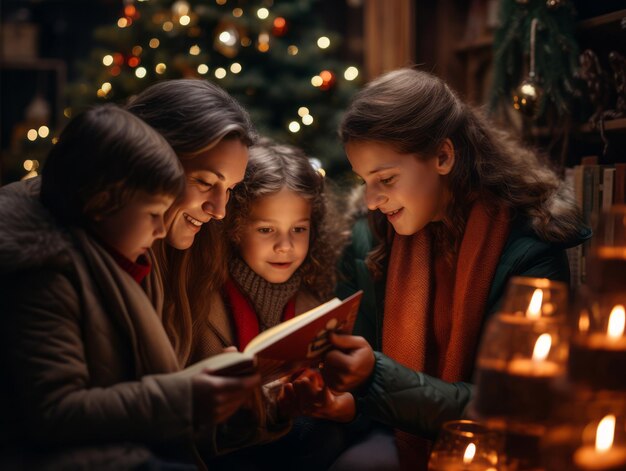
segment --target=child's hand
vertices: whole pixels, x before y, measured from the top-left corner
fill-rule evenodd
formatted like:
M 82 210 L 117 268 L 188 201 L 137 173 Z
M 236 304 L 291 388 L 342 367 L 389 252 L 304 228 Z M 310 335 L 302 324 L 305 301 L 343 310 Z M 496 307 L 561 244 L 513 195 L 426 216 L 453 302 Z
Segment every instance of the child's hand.
M 329 335 L 330 342 L 336 347 L 326 354 L 322 371 L 323 378 L 327 386 L 336 391 L 343 392 L 353 390 L 365 382 L 371 375 L 374 368 L 375 360 L 374 354 L 372 349 L 368 342 L 362 337 L 332 333 Z
M 236 412 L 239 408 L 251 395 L 254 390 L 260 383 L 260 374 L 237 377 L 228 377 L 212 375 L 206 370 L 192 377 L 192 393 L 194 421 L 198 424 L 217 424 L 223 422 Z
M 340 422 L 347 422 L 353 420 L 355 413 L 355 405 L 353 396 L 348 393 L 337 393 L 332 391 L 324 385 L 323 380 L 319 372 L 308 370 L 294 381 L 285 385 L 284 394 L 292 408 L 294 412 L 308 416 L 332 420 Z
M 238 352 L 238 350 L 236 346 L 230 346 L 223 348 L 223 352 Z

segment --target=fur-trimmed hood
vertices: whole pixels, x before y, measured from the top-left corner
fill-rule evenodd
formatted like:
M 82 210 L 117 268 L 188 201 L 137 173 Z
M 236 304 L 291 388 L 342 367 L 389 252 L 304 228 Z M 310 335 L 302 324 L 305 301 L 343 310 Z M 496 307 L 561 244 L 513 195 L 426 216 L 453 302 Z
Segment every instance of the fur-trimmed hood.
M 33 179 L 14 183 L 0 188 L 0 275 L 5 276 L 18 271 L 36 268 L 59 263 L 64 259 L 63 254 L 72 246 L 69 234 L 58 225 L 51 214 L 43 207 L 38 198 L 41 182 L 39 177 Z
M 584 224 L 582 213 L 575 200 L 573 189 L 562 180 L 558 187 L 542 204 L 543 211 L 533 210 L 526 212 L 530 227 L 540 239 L 567 247 L 573 247 L 589 239 L 592 235 L 591 229 Z M 547 213 L 549 217 L 545 218 Z

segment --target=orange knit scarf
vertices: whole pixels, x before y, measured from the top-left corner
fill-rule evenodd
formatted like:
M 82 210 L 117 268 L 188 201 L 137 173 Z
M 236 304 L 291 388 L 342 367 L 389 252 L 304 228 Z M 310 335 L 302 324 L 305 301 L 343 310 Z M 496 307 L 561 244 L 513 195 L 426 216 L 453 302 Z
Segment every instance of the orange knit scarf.
M 383 353 L 409 368 L 427 373 L 449 382 L 469 380 L 473 365 L 489 292 L 496 269 L 510 230 L 509 210 L 502 206 L 489 206 L 479 199 L 471 208 L 457 256 L 452 267 L 442 270 L 443 257 L 433 253 L 431 235 L 428 227 L 411 236 L 395 235 L 392 242 L 387 274 L 383 328 Z M 402 469 L 425 470 L 428 458 L 429 442 L 415 435 L 396 430 L 396 436 Z

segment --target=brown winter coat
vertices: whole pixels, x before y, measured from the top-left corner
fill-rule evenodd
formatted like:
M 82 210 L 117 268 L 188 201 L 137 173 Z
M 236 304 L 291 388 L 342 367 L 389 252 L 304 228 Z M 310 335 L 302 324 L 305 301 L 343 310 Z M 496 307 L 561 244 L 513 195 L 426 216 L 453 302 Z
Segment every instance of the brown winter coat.
M 182 371 L 159 317 L 163 295 L 160 281 L 153 272 L 145 279 L 142 287 L 115 263 L 108 253 L 82 230 L 66 231 L 59 227 L 35 196 L 39 186 L 35 182 L 9 185 L 0 190 L 0 300 L 0 379 L 3 410 L 0 436 L 5 448 L 54 447 L 65 450 L 75 447 L 127 442 L 155 445 L 189 444 L 193 435 L 191 375 L 198 367 Z

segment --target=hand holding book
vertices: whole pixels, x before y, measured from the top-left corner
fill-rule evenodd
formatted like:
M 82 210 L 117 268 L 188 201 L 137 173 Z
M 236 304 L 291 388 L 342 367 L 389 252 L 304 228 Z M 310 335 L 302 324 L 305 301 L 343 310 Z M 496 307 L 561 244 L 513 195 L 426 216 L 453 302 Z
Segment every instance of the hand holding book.
M 231 376 L 249 372 L 252 365 L 256 365 L 261 375 L 261 383 L 266 384 L 283 377 L 291 375 L 303 369 L 317 367 L 326 352 L 333 347 L 329 337 L 332 332 L 341 332 L 350 333 L 353 328 L 363 291 L 359 291 L 342 302 L 336 298 L 309 311 L 263 332 L 256 337 L 248 344 L 243 352 L 226 352 L 207 359 L 204 363 L 214 375 Z

